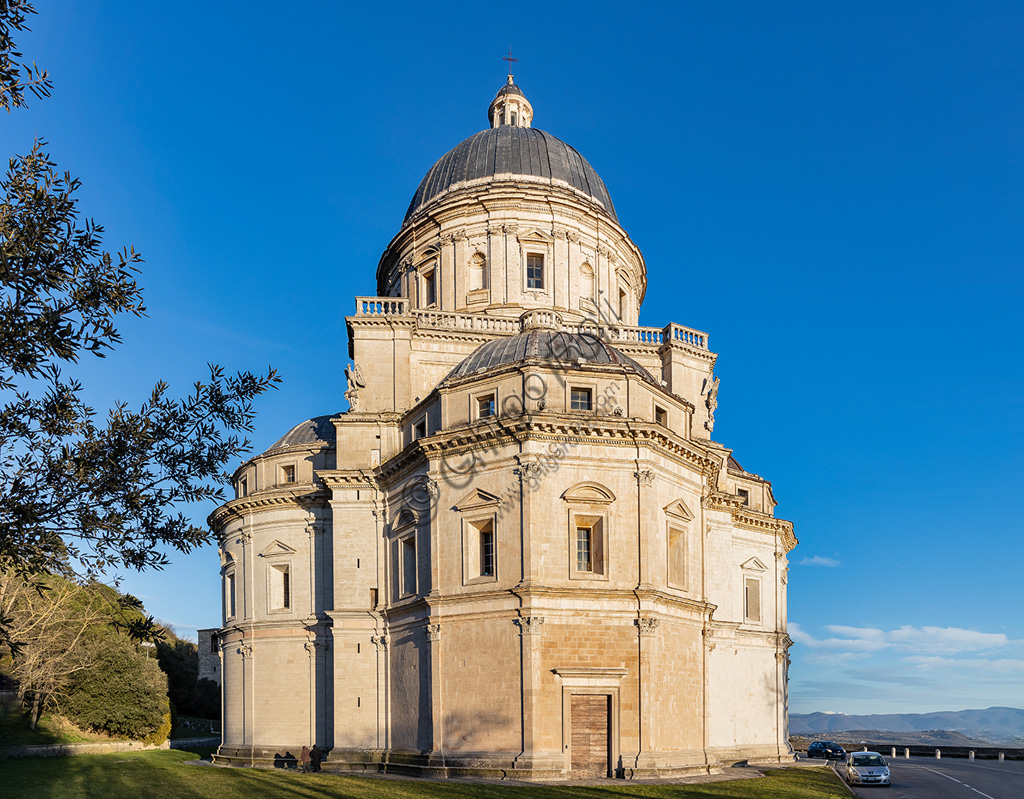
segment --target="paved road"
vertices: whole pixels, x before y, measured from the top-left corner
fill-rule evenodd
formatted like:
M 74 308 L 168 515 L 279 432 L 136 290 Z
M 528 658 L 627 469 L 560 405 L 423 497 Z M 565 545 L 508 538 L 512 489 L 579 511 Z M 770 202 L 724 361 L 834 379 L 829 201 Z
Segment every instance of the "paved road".
M 890 765 L 892 786 L 888 788 L 874 786 L 853 788 L 857 796 L 878 799 L 989 799 L 1024 799 L 1024 761 L 1011 761 L 977 760 L 972 763 L 966 759 L 918 757 L 893 759 L 885 756 Z

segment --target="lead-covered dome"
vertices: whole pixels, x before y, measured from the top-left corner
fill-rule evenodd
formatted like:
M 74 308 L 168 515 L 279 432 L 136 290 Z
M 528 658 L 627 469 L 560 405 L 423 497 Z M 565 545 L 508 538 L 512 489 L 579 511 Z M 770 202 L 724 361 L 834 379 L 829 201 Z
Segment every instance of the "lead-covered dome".
M 551 134 L 531 127 L 532 108 L 510 74 L 508 83 L 500 89 L 491 104 L 488 113 L 493 127 L 469 137 L 439 159 L 423 178 L 409 206 L 403 224 L 436 198 L 473 181 L 494 178 L 515 179 L 518 175 L 548 181 L 554 186 L 567 186 L 597 202 L 614 221 L 618 221 L 608 190 L 594 169 L 578 151 Z
M 268 451 L 299 444 L 315 444 L 320 443 L 331 444 L 335 442 L 336 430 L 332 420 L 337 414 L 316 417 L 304 421 L 294 427 L 271 446 Z
M 517 335 L 493 340 L 482 345 L 455 367 L 439 385 L 443 386 L 458 379 L 490 371 L 519 362 L 533 360 L 545 361 L 567 369 L 588 365 L 613 365 L 622 367 L 654 386 L 660 387 L 654 377 L 640 364 L 593 334 L 577 333 L 540 328 L 531 328 Z
M 503 125 L 470 136 L 438 160 L 421 181 L 405 216 L 403 224 L 434 199 L 468 182 L 485 178 L 526 176 L 548 180 L 554 185 L 565 184 L 587 195 L 599 203 L 613 220 L 618 221 L 610 195 L 604 183 L 593 168 L 579 152 L 551 134 L 539 129 L 507 125 Z

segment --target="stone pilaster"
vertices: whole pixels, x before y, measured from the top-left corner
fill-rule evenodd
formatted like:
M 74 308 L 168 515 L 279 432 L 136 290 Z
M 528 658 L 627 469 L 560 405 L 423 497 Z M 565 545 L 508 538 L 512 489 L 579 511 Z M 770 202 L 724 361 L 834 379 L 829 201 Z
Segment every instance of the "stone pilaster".
M 442 629 L 440 623 L 428 623 L 425 629 L 429 649 L 431 718 L 432 727 L 430 760 L 434 761 L 437 757 L 443 762 L 444 741 L 442 683 L 443 676 L 441 662 Z

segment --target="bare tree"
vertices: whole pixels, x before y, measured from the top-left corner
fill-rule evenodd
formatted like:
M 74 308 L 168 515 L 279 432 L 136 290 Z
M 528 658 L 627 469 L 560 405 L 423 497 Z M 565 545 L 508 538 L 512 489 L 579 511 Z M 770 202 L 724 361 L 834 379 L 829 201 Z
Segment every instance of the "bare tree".
M 19 643 L 14 650 L 9 650 L 11 677 L 18 681 L 20 695 L 29 709 L 30 728 L 35 729 L 42 710 L 56 707 L 75 675 L 91 666 L 100 650 L 99 641 L 105 628 L 109 630 L 111 607 L 100 595 L 98 586 L 83 586 L 63 578 L 52 576 L 29 582 L 10 571 L 0 572 L 0 611 L 7 619 L 12 636 Z

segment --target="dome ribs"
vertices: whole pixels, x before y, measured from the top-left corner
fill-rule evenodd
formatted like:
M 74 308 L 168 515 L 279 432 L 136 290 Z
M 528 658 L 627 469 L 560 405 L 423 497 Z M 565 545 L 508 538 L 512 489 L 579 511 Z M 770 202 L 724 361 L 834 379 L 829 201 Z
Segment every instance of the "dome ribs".
M 643 366 L 594 335 L 542 329 L 534 329 L 514 336 L 493 340 L 480 346 L 449 373 L 440 384 L 526 361 L 548 361 L 553 367 L 565 370 L 578 368 L 582 365 L 617 366 L 654 386 L 660 385 Z
M 488 152 L 488 138 L 482 132 L 473 137 L 471 141 L 471 152 L 467 167 L 467 171 L 466 175 L 467 179 L 474 179 L 486 173 Z
M 617 217 L 606 186 L 592 167 L 580 153 L 551 134 L 538 129 L 505 125 L 475 133 L 440 158 L 428 171 L 416 191 L 404 219 L 403 225 L 437 197 L 466 182 L 501 175 L 524 176 L 561 182 L 592 198 L 617 222 Z
M 506 126 L 497 129 L 494 169 L 493 174 L 501 174 L 511 172 L 510 155 L 510 134 L 511 128 Z
M 541 177 L 550 178 L 550 167 L 546 155 L 546 147 L 542 147 L 541 133 L 532 129 L 527 129 L 530 153 L 531 164 L 535 171 L 531 174 L 540 174 Z

